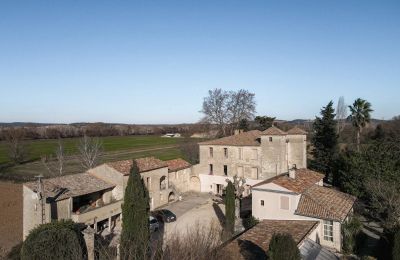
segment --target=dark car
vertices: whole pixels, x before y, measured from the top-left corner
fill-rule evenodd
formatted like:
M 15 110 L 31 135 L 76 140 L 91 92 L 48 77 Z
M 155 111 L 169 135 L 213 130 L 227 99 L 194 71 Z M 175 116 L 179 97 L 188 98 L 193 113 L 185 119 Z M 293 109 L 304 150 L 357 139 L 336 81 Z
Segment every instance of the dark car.
M 152 215 L 160 221 L 165 222 L 167 223 L 176 221 L 176 215 L 169 210 L 165 209 L 161 209 L 161 210 L 154 211 Z

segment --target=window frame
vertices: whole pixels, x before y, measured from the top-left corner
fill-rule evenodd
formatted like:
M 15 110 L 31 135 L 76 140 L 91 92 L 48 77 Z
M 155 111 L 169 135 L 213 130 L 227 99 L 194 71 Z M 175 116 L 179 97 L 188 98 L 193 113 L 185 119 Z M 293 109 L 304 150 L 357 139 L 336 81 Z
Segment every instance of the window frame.
M 229 157 L 228 154 L 228 148 L 225 147 L 224 150 L 224 158 L 228 158 Z
M 228 166 L 227 165 L 223 165 L 223 168 L 224 176 L 228 176 Z
M 212 158 L 213 158 L 213 147 L 209 147 L 209 157 Z
M 333 221 L 331 220 L 323 220 L 323 239 L 326 241 L 332 242 L 334 241 L 333 236 Z
M 260 200 L 260 204 L 263 208 L 265 205 L 264 200 Z

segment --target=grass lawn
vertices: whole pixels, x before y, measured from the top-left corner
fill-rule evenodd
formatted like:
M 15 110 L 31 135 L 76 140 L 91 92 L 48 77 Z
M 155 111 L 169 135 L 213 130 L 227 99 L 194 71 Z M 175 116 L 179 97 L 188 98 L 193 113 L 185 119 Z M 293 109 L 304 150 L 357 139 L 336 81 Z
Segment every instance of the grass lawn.
M 121 160 L 137 158 L 149 156 L 154 156 L 162 160 L 174 159 L 182 156 L 178 144 L 186 140 L 183 138 L 165 138 L 153 136 L 128 136 L 126 137 L 107 137 L 101 138 L 104 150 L 99 163 Z M 0 178 L 17 181 L 26 181 L 33 180 L 35 176 L 41 174 L 48 178 L 53 175 L 47 171 L 39 158 L 43 155 L 52 155 L 57 146 L 57 140 L 36 140 L 27 142 L 29 147 L 29 162 L 5 168 L 0 170 Z M 71 174 L 80 173 L 85 171 L 81 164 L 77 155 L 77 148 L 78 138 L 72 138 L 70 139 L 63 139 L 65 150 L 68 155 L 65 160 L 64 167 L 65 169 L 64 174 Z M 0 145 L 0 164 L 9 162 L 7 156 L 5 143 L 3 141 Z M 185 139 L 190 141 L 197 142 L 202 141 L 199 139 Z
M 104 152 L 108 152 L 121 150 L 140 149 L 174 145 L 178 144 L 184 140 L 183 138 L 164 138 L 157 136 L 114 136 L 110 137 L 105 137 L 99 138 L 102 140 Z M 26 144 L 28 152 L 28 156 L 27 160 L 31 161 L 39 159 L 44 155 L 53 155 L 58 143 L 58 140 L 52 139 L 45 139 L 43 140 L 34 140 L 26 141 Z M 77 146 L 79 142 L 79 138 L 67 138 L 62 140 L 66 154 L 72 155 L 77 153 Z M 0 144 L 0 164 L 9 162 L 7 155 L 7 149 L 6 144 L 3 140 Z

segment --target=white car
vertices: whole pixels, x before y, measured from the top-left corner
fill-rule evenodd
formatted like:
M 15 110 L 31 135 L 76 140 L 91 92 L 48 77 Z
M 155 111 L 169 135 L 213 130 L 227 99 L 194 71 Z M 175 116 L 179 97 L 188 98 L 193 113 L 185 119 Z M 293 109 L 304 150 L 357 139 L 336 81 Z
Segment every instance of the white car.
M 150 227 L 150 231 L 153 232 L 158 231 L 159 227 L 159 223 L 157 219 L 152 216 L 150 216 L 149 219 Z

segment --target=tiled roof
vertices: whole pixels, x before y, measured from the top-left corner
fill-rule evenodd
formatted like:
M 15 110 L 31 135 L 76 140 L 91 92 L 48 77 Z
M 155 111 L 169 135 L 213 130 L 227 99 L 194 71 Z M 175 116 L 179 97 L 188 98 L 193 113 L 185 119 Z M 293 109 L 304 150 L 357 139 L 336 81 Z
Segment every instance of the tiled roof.
M 317 227 L 319 221 L 290 220 L 263 220 L 255 226 L 247 231 L 246 231 L 227 244 L 225 247 L 231 256 L 235 259 L 266 259 L 265 252 L 268 250 L 270 241 L 274 233 L 287 233 L 291 235 L 296 243 L 298 245 L 307 238 L 310 233 Z
M 264 131 L 263 130 L 262 135 L 286 135 L 287 133 L 278 128 L 274 126 L 272 126 L 270 127 Z
M 191 164 L 188 162 L 180 158 L 179 158 L 177 159 L 176 159 L 165 161 L 167 163 L 169 172 L 172 172 L 184 169 L 191 167 Z
M 293 128 L 287 131 L 287 134 L 292 135 L 306 135 L 307 133 L 306 131 L 296 126 L 296 127 Z
M 336 190 L 332 188 L 322 187 L 323 186 L 314 185 L 302 194 L 295 214 L 306 216 L 337 221 L 344 221 L 352 207 L 356 199 L 356 198 L 350 195 Z
M 146 158 L 142 158 L 134 159 L 138 167 L 140 173 L 165 167 L 169 166 L 167 164 L 167 163 L 154 157 L 144 157 Z M 113 168 L 124 175 L 129 175 L 132 167 L 132 160 L 125 160 L 123 161 L 119 161 L 107 163 L 107 165 Z
M 283 187 L 294 192 L 298 193 L 302 193 L 309 188 L 323 179 L 324 175 L 320 173 L 307 169 L 296 169 L 295 177 L 294 179 L 289 177 L 288 174 L 282 174 L 267 180 L 260 182 L 252 187 L 257 187 L 269 183 L 273 183 Z
M 257 146 L 261 145 L 259 140 L 261 135 L 261 131 L 257 130 L 253 130 L 251 131 L 245 132 L 240 134 L 234 135 L 213 140 L 199 143 L 201 145 L 222 145 L 241 146 Z
M 65 199 L 70 197 L 74 197 L 78 196 L 108 189 L 115 187 L 115 185 L 109 183 L 95 177 L 87 173 L 80 173 L 82 174 L 66 175 L 66 176 L 44 179 L 42 183 L 45 196 L 53 198 L 56 200 L 60 200 Z M 36 192 L 38 187 L 37 182 L 29 182 L 24 184 L 28 188 Z

